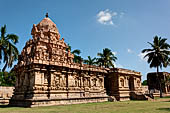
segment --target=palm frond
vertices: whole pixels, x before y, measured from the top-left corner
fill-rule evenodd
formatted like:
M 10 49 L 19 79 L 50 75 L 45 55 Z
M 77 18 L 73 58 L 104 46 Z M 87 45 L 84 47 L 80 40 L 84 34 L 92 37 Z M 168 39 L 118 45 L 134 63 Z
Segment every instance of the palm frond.
M 146 57 L 148 58 L 147 62 L 150 64 L 150 68 L 154 67 L 158 68 L 159 66 L 160 68 L 165 67 L 168 65 L 169 65 L 169 60 L 170 50 L 169 52 L 170 45 L 167 43 L 166 42 L 167 39 L 156 36 L 154 38 L 153 44 L 149 42 L 148 42 L 151 46 L 153 48 L 149 49 L 146 49 L 142 50 L 142 53 L 146 53 L 147 54 L 143 57 L 146 58 Z
M 6 31 L 6 25 L 3 26 L 5 27 L 1 27 L 1 31 L 0 46 L 0 62 L 3 58 L 3 61 L 5 64 L 2 70 L 2 71 L 6 71 L 5 70 L 8 65 L 8 67 L 12 67 L 13 62 L 17 60 L 18 58 L 18 54 L 19 54 L 18 50 L 15 45 L 18 41 L 18 39 L 19 39 L 17 35 L 13 34 L 9 34 L 6 36 L 5 37 Z
M 14 44 L 18 43 L 18 41 L 19 37 L 17 35 L 13 34 L 8 34 L 6 38 L 6 40 L 9 40 L 13 42 Z
M 1 39 L 4 38 L 5 38 L 6 30 L 6 26 L 5 24 L 2 28 L 1 26 Z
M 77 49 L 73 51 L 72 50 L 72 54 L 74 54 L 78 55 L 82 52 L 78 49 Z
M 141 51 L 143 52 L 142 53 L 150 52 L 154 50 L 155 49 L 145 49 Z

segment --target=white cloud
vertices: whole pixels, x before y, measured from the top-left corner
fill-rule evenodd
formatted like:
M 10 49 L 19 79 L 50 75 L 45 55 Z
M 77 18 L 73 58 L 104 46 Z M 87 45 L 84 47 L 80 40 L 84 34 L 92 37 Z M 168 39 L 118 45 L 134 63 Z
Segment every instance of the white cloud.
M 128 48 L 127 51 L 129 53 L 133 53 L 133 51 L 132 50 Z
M 117 16 L 117 12 L 113 12 L 108 9 L 107 9 L 103 11 L 100 11 L 97 15 L 97 21 L 102 24 L 107 25 L 114 25 L 113 20 L 114 17 Z
M 124 68 L 122 65 L 118 63 L 114 63 L 114 66 L 117 68 Z
M 144 59 L 144 56 L 148 53 L 139 53 L 138 55 L 142 61 L 147 61 L 148 58 L 146 56 Z
M 111 52 L 115 55 L 117 55 L 117 52 Z
M 120 13 L 112 11 L 108 9 L 104 10 L 101 10 L 97 15 L 97 20 L 100 24 L 107 25 L 112 25 L 116 26 L 114 22 L 113 21 L 114 18 L 121 18 L 126 14 L 124 12 L 120 12 Z

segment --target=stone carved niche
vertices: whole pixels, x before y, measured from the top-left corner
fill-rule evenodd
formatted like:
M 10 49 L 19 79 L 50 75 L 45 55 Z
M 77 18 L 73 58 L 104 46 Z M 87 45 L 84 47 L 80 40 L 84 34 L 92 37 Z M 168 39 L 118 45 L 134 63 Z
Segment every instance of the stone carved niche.
M 73 79 L 74 84 L 73 82 L 74 86 L 75 87 L 81 87 L 81 83 L 82 85 L 81 81 L 82 81 L 80 76 L 78 76 L 77 72 L 73 72 L 73 75 L 72 76 L 74 80 Z
M 103 87 L 103 79 L 101 77 L 99 80 L 99 86 L 102 87 Z
M 69 87 L 74 87 L 75 85 L 75 79 L 70 73 L 68 76 L 68 83 Z
M 51 81 L 52 81 L 52 85 L 55 87 L 59 88 L 60 84 L 60 76 L 56 74 L 52 74 L 54 75 L 51 77 L 53 77 Z
M 123 83 L 125 82 L 124 79 L 125 78 L 120 78 L 120 87 L 124 87 L 125 84 Z
M 47 71 L 44 75 L 44 84 L 48 84 L 48 74 Z
M 100 87 L 99 78 L 97 76 L 96 85 L 98 87 Z
M 79 87 L 79 78 L 77 77 L 75 77 L 75 87 Z
M 126 86 L 129 87 L 129 76 L 126 76 L 125 78 L 126 82 Z
M 141 80 L 137 80 L 137 87 L 140 87 L 141 82 L 139 81 Z
M 37 57 L 41 60 L 45 59 L 44 58 L 44 54 L 43 49 L 39 49 L 38 54 L 39 57 Z
M 36 72 L 35 73 L 35 82 L 36 84 L 40 84 L 43 85 L 44 81 L 43 83 L 44 74 L 38 71 Z
M 61 74 L 60 77 L 60 86 L 62 87 L 66 87 L 66 78 L 64 74 Z
M 95 78 L 92 79 L 92 85 L 91 83 L 92 87 L 96 87 L 97 85 L 97 79 Z
M 86 77 L 85 76 L 83 82 L 84 80 L 84 86 L 87 87 L 89 83 L 88 82 L 88 78 Z

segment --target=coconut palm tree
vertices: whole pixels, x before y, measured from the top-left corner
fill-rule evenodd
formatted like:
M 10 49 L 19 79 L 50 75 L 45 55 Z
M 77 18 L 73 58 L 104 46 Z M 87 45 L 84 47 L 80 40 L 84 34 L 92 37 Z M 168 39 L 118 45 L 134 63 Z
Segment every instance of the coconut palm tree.
M 148 58 L 147 61 L 149 65 L 150 63 L 150 68 L 154 68 L 153 67 L 157 69 L 157 76 L 159 84 L 160 92 L 160 97 L 162 97 L 162 90 L 161 81 L 158 76 L 159 76 L 159 68 L 162 69 L 162 67 L 167 67 L 170 63 L 170 56 L 169 58 L 170 52 L 170 45 L 167 43 L 166 42 L 167 39 L 156 36 L 155 35 L 153 43 L 147 42 L 150 44 L 151 48 L 152 49 L 146 49 L 142 50 L 142 53 L 146 53 L 146 56 L 145 54 L 144 58 Z
M 0 64 L 2 59 L 3 59 L 3 63 L 5 63 L 4 68 L 3 66 L 2 72 L 4 72 L 7 67 L 12 67 L 13 62 L 17 60 L 18 58 L 18 54 L 19 54 L 18 50 L 15 46 L 16 43 L 18 43 L 18 39 L 19 37 L 17 35 L 13 34 L 7 34 L 6 36 L 6 26 L 5 24 L 2 28 L 1 26 L 1 30 L 0 45 Z
M 96 58 L 91 58 L 89 55 L 87 60 L 84 60 L 84 63 L 90 65 L 95 65 L 96 63 Z
M 111 51 L 110 49 L 106 48 L 104 50 L 103 48 L 103 53 L 100 53 L 96 54 L 100 57 L 98 58 L 97 59 L 97 64 L 100 66 L 104 66 L 105 68 L 114 67 L 113 61 L 114 63 L 117 59 L 117 57 L 115 57 L 115 56 Z
M 70 53 L 74 54 L 74 59 L 72 60 L 76 63 L 82 63 L 83 59 L 80 55 L 81 51 L 78 49 L 74 50 Z
M 68 43 L 68 48 L 66 48 L 66 51 L 70 50 L 73 55 L 74 53 L 74 57 L 73 61 L 76 63 L 80 63 L 84 60 L 83 59 L 80 55 L 81 51 L 78 49 L 74 49 L 76 50 L 71 51 L 71 47 Z

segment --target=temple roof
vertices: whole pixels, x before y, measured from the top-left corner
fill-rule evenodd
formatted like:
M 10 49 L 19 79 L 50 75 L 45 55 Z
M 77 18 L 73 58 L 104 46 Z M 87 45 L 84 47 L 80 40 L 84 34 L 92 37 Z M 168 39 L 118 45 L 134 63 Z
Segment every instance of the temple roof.
M 55 23 L 48 17 L 48 14 L 46 14 L 46 17 L 38 24 L 36 26 L 38 30 L 39 31 L 48 32 L 49 31 L 54 33 L 58 33 L 58 30 Z

